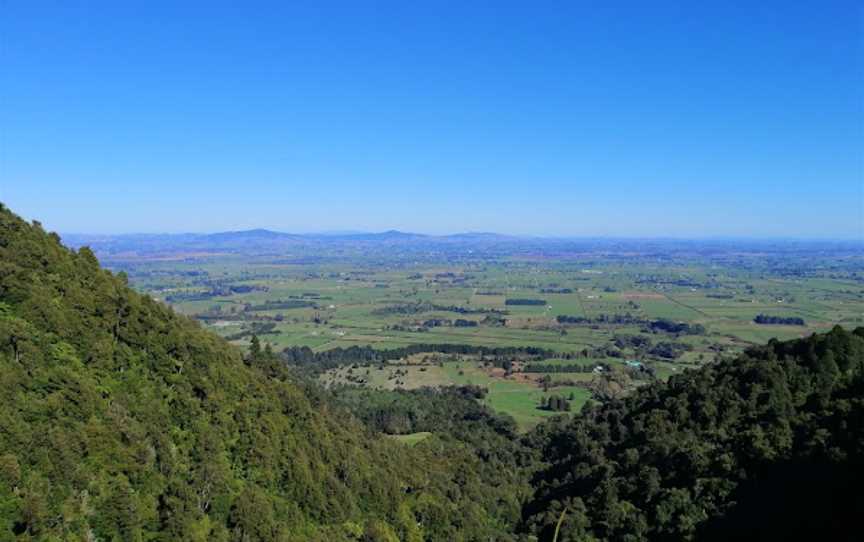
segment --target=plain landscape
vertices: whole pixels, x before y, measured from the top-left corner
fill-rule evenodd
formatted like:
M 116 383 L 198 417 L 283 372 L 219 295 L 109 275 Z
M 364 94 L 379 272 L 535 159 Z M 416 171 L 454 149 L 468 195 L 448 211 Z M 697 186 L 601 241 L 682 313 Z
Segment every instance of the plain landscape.
M 134 287 L 202 323 L 208 329 L 247 349 L 253 336 L 272 349 L 304 361 L 317 355 L 359 347 L 380 351 L 383 358 L 337 362 L 317 377 L 326 387 L 355 386 L 389 390 L 476 384 L 488 390 L 483 403 L 516 419 L 524 430 L 559 412 L 546 407 L 551 396 L 565 398 L 574 413 L 593 397 L 621 395 L 636 386 L 739 353 L 773 339 L 801 338 L 840 325 L 853 328 L 864 323 L 864 246 L 857 242 L 557 239 L 523 238 L 486 233 L 438 237 L 392 231 L 378 234 L 296 235 L 261 230 L 200 235 L 67 237 L 73 247 L 88 243 L 111 269 L 126 273 Z

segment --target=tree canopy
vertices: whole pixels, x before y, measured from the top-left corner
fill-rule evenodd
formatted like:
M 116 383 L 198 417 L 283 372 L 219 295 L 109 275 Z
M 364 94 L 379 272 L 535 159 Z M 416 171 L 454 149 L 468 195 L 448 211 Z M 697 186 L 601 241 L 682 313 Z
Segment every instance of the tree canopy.
M 861 488 L 864 451 L 864 327 L 851 333 L 837 326 L 827 334 L 754 348 L 734 360 L 708 365 L 642 388 L 626 398 L 587 408 L 572 421 L 542 426 L 532 435 L 548 465 L 534 476 L 535 495 L 525 508 L 525 529 L 549 540 L 566 508 L 558 540 L 664 540 L 760 538 L 787 539 L 807 535 L 816 539 L 841 539 L 857 530 L 855 519 L 864 511 Z

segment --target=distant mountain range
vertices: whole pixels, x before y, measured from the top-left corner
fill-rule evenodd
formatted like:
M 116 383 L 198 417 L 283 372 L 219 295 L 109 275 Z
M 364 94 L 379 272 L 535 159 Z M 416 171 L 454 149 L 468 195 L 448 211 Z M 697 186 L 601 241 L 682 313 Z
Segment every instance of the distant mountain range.
M 445 235 L 434 235 L 394 230 L 389 230 L 381 232 L 343 231 L 298 234 L 258 228 L 256 229 L 207 233 L 141 233 L 119 234 L 62 234 L 64 240 L 71 243 L 86 242 L 103 242 L 109 240 L 116 240 L 125 239 L 138 241 L 151 239 L 194 240 L 208 240 L 216 242 L 229 240 L 268 239 L 327 240 L 341 239 L 354 240 L 362 240 L 449 239 L 518 239 L 519 237 L 486 232 L 468 232 Z
M 510 256 L 547 257 L 583 257 L 587 254 L 611 254 L 631 257 L 635 255 L 663 258 L 673 254 L 750 254 L 763 256 L 769 253 L 809 253 L 842 252 L 854 257 L 864 251 L 864 243 L 853 241 L 735 240 L 640 239 L 537 237 L 505 235 L 489 232 L 468 232 L 445 235 L 433 235 L 391 230 L 380 232 L 335 232 L 299 234 L 260 229 L 211 233 L 93 235 L 87 234 L 62 234 L 63 243 L 72 248 L 90 246 L 100 258 L 114 260 L 177 257 L 190 258 L 222 254 L 231 254 L 251 256 L 336 257 L 364 255 L 380 257 L 396 255 L 414 260 L 436 256 L 445 258 L 470 256 L 474 258 Z
M 438 236 L 393 230 L 381 232 L 344 232 L 297 234 L 260 229 L 202 234 L 190 233 L 170 234 L 130 234 L 108 235 L 66 234 L 62 236 L 63 242 L 74 248 L 89 246 L 97 252 L 112 254 L 123 252 L 149 252 L 165 250 L 181 250 L 216 252 L 224 251 L 228 252 L 288 248 L 295 246 L 350 244 L 365 244 L 370 243 L 388 245 L 410 243 L 494 243 L 511 242 L 531 239 L 490 233 L 462 233 Z

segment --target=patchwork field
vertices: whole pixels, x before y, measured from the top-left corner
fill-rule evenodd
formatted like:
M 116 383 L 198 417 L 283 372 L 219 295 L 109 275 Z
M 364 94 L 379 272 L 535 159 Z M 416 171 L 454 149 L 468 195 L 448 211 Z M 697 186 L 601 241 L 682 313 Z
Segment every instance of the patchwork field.
M 253 336 L 276 352 L 304 346 L 317 353 L 362 346 L 385 352 L 417 345 L 429 345 L 430 352 L 447 347 L 541 349 L 545 354 L 537 363 L 564 366 L 549 372 L 492 371 L 473 360 L 450 361 L 441 365 L 394 362 L 357 369 L 342 367 L 324 372 L 320 379 L 327 385 L 359 385 L 387 389 L 477 384 L 489 391 L 482 400 L 496 410 L 510 414 L 523 428 L 557 412 L 540 408 L 552 395 L 570 397 L 571 412 L 609 385 L 611 370 L 619 381 L 612 391 L 641 384 L 640 378 L 663 378 L 720 357 L 727 357 L 772 338 L 787 339 L 822 332 L 837 324 L 852 327 L 864 323 L 864 279 L 859 259 L 820 260 L 809 257 L 795 260 L 795 274 L 788 273 L 789 263 L 773 264 L 765 258 L 710 260 L 695 258 L 615 257 L 593 256 L 577 260 L 500 258 L 458 263 L 413 263 L 397 258 L 338 258 L 328 262 L 292 263 L 265 257 L 223 256 L 185 260 L 128 262 L 114 266 L 127 272 L 134 286 L 186 313 L 232 342 L 246 347 Z M 604 375 L 589 372 L 600 363 L 608 370 Z M 590 365 L 585 372 L 576 372 L 575 363 Z M 760 315 L 773 323 L 756 323 Z

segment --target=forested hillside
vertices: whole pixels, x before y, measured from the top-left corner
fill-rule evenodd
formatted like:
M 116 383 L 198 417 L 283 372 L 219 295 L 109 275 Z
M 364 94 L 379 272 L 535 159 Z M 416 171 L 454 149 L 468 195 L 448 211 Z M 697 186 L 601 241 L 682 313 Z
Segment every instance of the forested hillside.
M 503 538 L 518 518 L 518 501 L 500 511 L 484 508 L 488 502 L 472 466 L 477 459 L 470 453 L 440 453 L 433 445 L 411 449 L 371 433 L 353 418 L 292 383 L 285 369 L 264 351 L 244 360 L 236 348 L 159 303 L 128 289 L 124 276 L 103 271 L 88 248 L 74 252 L 61 247 L 58 237 L 0 207 L 0 541 L 14 538 L 40 540 L 443 540 Z
M 854 540 L 858 535 L 857 521 L 864 512 L 862 461 L 864 457 L 864 327 L 851 333 L 838 327 L 827 334 L 755 348 L 736 359 L 705 367 L 641 389 L 628 398 L 589 408 L 571 422 L 540 427 L 534 437 L 549 465 L 535 476 L 536 497 L 526 507 L 526 530 L 550 540 L 560 519 L 559 540 L 704 540 L 769 539 Z
M 388 391 L 339 388 L 326 391 L 301 380 L 277 354 L 256 344 L 247 355 L 164 305 L 128 288 L 125 277 L 102 270 L 89 248 L 70 251 L 37 224 L 28 224 L 0 205 L 0 540 L 330 540 L 541 540 L 584 540 L 790 539 L 852 539 L 854 520 L 864 512 L 862 461 L 864 454 L 864 327 L 851 332 L 838 327 L 826 334 L 754 348 L 736 359 L 711 364 L 641 388 L 628 397 L 586 407 L 581 415 L 551 420 L 523 436 L 510 418 L 496 415 L 476 401 L 486 391 L 477 387 Z M 373 355 L 369 349 L 347 349 L 328 356 L 292 350 L 300 365 L 338 365 Z M 386 435 L 423 435 L 425 440 L 410 447 Z

